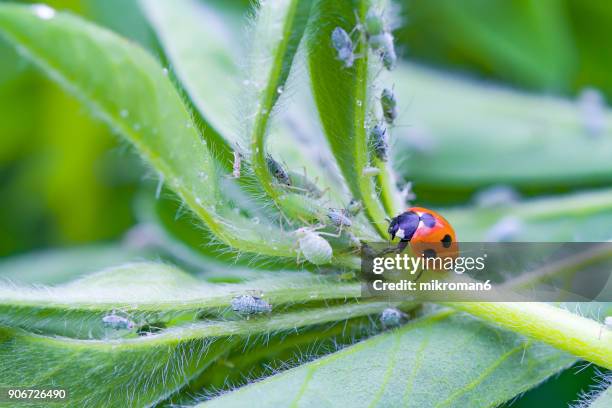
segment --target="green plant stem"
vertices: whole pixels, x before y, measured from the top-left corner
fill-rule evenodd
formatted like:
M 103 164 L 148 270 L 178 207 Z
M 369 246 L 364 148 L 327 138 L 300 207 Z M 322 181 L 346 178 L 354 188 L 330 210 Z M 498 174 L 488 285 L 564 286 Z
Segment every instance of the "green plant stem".
M 377 176 L 377 183 L 380 189 L 380 195 L 383 206 L 389 217 L 396 217 L 402 210 L 401 206 L 402 202 L 394 182 L 395 178 L 388 167 L 386 163 L 378 159 L 375 159 L 374 163 L 380 172 Z
M 548 344 L 606 368 L 612 370 L 612 332 L 606 329 L 598 322 L 545 303 L 535 302 L 442 302 L 441 304 L 463 311 L 484 320 Z
M 363 169 L 368 165 L 368 153 L 370 150 L 368 144 L 368 136 L 366 126 L 365 127 L 368 109 L 368 88 L 369 84 L 368 77 L 369 62 L 367 45 L 364 41 L 360 41 L 356 53 L 364 56 L 355 62 L 355 98 L 351 101 L 355 115 L 353 123 L 354 129 L 354 160 L 356 167 L 360 197 L 363 202 L 365 212 L 367 216 L 373 224 L 381 237 L 384 239 L 388 238 L 387 226 L 385 222 L 386 214 L 378 198 L 374 187 L 375 185 L 371 176 L 363 174 Z M 365 21 L 366 16 L 370 6 L 370 1 L 359 1 L 358 14 L 360 21 Z

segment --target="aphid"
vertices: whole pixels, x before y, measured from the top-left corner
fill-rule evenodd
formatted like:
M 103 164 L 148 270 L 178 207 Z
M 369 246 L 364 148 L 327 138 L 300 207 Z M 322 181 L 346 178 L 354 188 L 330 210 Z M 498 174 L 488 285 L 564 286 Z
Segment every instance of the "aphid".
M 275 160 L 269 153 L 266 157 L 266 161 L 268 169 L 273 175 L 279 183 L 289 186 L 291 185 L 291 181 L 288 173 L 280 163 Z
M 397 249 L 401 251 L 410 243 L 415 253 L 420 254 L 430 254 L 433 246 L 433 256 L 439 255 L 452 256 L 457 256 L 457 251 L 456 236 L 454 230 L 448 221 L 439 214 L 431 210 L 420 207 L 412 207 L 392 219 L 388 229 L 391 239 L 400 238 L 400 243 Z
M 250 315 L 268 313 L 272 312 L 272 306 L 262 298 L 251 295 L 240 295 L 233 298 L 231 302 L 231 307 L 234 312 L 244 315 Z
M 397 105 L 396 101 L 395 96 L 392 90 L 385 88 L 381 94 L 380 100 L 384 118 L 386 123 L 391 124 L 392 125 L 398 114 Z
M 397 60 L 397 55 L 395 51 L 393 38 L 392 34 L 387 32 L 383 36 L 383 45 L 379 53 L 381 57 L 383 64 L 386 69 L 390 71 L 395 67 Z
M 332 260 L 333 251 L 329 242 L 322 237 L 311 228 L 303 227 L 295 231 L 298 245 L 300 251 L 308 261 L 316 265 L 319 265 L 328 263 Z
M 362 204 L 359 200 L 353 199 L 348 203 L 348 204 L 346 208 L 346 212 L 352 216 L 356 216 L 362 209 Z
M 362 171 L 362 175 L 368 177 L 372 177 L 377 175 L 380 174 L 380 170 L 378 168 L 374 167 L 364 167 Z
M 364 25 L 358 24 L 356 28 L 364 32 L 366 40 L 372 51 L 379 55 L 386 69 L 390 70 L 394 68 L 397 58 L 394 46 L 394 39 L 386 22 L 383 15 L 372 8 L 367 12 Z
M 102 319 L 104 326 L 109 327 L 115 330 L 129 330 L 133 329 L 135 325 L 132 321 L 125 317 L 119 315 L 114 312 L 110 313 L 112 314 L 105 315 Z
M 380 160 L 385 161 L 388 159 L 388 138 L 387 134 L 386 129 L 381 123 L 374 125 L 370 130 L 369 135 L 371 145 L 373 148 L 376 155 Z
M 386 328 L 399 326 L 406 317 L 406 314 L 395 308 L 387 308 L 382 311 L 380 316 L 380 320 L 384 328 Z
M 241 173 L 241 155 L 239 152 L 235 151 L 233 153 L 233 169 L 232 174 L 234 178 L 239 178 Z
M 360 240 L 353 234 L 349 232 L 347 235 L 348 235 L 349 241 L 350 246 L 354 248 L 361 248 L 362 244 Z
M 506 216 L 493 225 L 487 233 L 486 238 L 487 242 L 504 242 L 512 240 L 520 233 L 524 230 L 524 224 L 519 218 L 512 216 Z
M 352 224 L 352 222 L 348 216 L 348 214 L 345 210 L 341 209 L 329 209 L 327 216 L 335 226 L 340 227 L 350 227 Z
M 497 185 L 498 186 L 493 186 L 477 193 L 474 198 L 476 205 L 483 208 L 491 208 L 509 205 L 518 201 L 520 197 L 516 190 L 509 186 Z
M 353 43 L 350 37 L 346 31 L 340 27 L 336 27 L 333 31 L 331 37 L 333 46 L 337 53 L 337 59 L 343 62 L 345 67 L 348 68 L 352 67 L 355 60 Z

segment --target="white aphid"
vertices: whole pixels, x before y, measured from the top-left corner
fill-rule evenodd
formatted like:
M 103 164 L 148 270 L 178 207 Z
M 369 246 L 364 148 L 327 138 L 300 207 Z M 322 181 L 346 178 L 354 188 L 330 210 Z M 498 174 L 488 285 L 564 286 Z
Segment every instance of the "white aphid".
M 308 261 L 316 265 L 319 265 L 328 263 L 332 260 L 333 251 L 328 241 L 311 229 L 306 227 L 302 227 L 295 231 L 300 252 L 301 252 Z
M 514 203 L 519 200 L 519 195 L 516 190 L 509 186 L 497 185 L 478 192 L 475 196 L 475 201 L 478 206 L 484 208 L 489 208 L 502 206 Z
M 136 325 L 132 321 L 125 317 L 119 315 L 114 313 L 106 315 L 102 317 L 102 321 L 105 326 L 117 330 L 130 330 Z
M 507 216 L 498 221 L 488 232 L 486 238 L 487 242 L 498 242 L 509 241 L 513 239 L 524 229 L 524 225 L 522 221 L 515 217 L 511 216 Z
M 400 325 L 406 316 L 403 312 L 395 308 L 385 308 L 381 314 L 380 320 L 384 328 L 392 327 L 396 327 Z
M 262 298 L 251 295 L 241 295 L 233 298 L 231 302 L 232 310 L 240 314 L 247 315 L 259 314 L 266 313 L 270 313 L 272 310 L 272 306 Z

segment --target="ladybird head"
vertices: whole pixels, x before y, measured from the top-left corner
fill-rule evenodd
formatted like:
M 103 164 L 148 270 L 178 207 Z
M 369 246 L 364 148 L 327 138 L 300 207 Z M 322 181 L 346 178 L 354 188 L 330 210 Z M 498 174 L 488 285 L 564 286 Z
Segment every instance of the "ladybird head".
M 419 215 L 412 211 L 408 211 L 403 213 L 392 219 L 388 229 L 390 235 L 393 240 L 397 236 L 404 241 L 409 241 L 412 237 L 416 231 L 419 225 L 420 219 Z

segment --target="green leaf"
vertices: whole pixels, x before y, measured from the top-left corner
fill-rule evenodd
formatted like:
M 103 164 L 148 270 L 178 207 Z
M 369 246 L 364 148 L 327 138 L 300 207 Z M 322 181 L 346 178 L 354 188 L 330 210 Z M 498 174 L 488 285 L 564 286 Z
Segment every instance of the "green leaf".
M 387 238 L 385 218 L 386 213 L 377 196 L 374 181 L 371 176 L 363 175 L 363 169 L 369 166 L 367 130 L 369 108 L 371 103 L 369 69 L 367 44 L 362 41 L 356 43 L 355 53 L 363 56 L 356 59 L 352 67 L 345 67 L 343 62 L 338 60 L 331 42 L 331 33 L 337 26 L 350 33 L 357 23 L 355 13 L 363 21 L 370 5 L 370 1 L 360 0 L 341 2 L 326 0 L 320 0 L 315 3 L 313 10 L 313 23 L 308 34 L 308 62 L 312 88 L 323 128 L 339 167 L 354 198 L 362 201 L 368 218 L 376 227 L 381 237 Z
M 215 240 L 214 235 L 201 221 L 191 213 L 184 210 L 178 198 L 170 192 L 161 195 L 161 199 L 155 199 L 150 191 L 145 188 L 137 198 L 137 218 L 142 225 L 153 228 L 150 232 L 155 235 L 156 247 L 170 254 L 179 262 L 189 267 L 198 270 L 225 264 L 226 271 L 230 269 L 230 265 L 254 268 L 261 268 L 265 270 L 295 269 L 299 267 L 293 259 L 258 255 L 250 253 L 236 253 L 228 246 Z M 301 265 L 300 269 L 308 269 L 310 265 Z
M 422 200 L 440 201 L 441 193 L 447 196 L 454 192 L 465 198 L 477 189 L 496 184 L 507 184 L 527 192 L 550 191 L 566 191 L 572 188 L 609 185 L 612 180 L 612 163 L 609 159 L 612 155 L 612 114 L 603 108 L 604 129 L 600 135 L 590 134 L 585 123 L 589 118 L 576 102 L 568 100 L 522 93 L 489 85 L 466 81 L 411 65 L 400 64 L 394 72 L 396 76 L 395 86 L 400 112 L 406 113 L 398 119 L 402 125 L 410 125 L 398 139 L 395 160 L 398 169 L 406 179 L 414 181 Z
M 27 6 L 4 4 L 0 6 L 0 30 L 17 48 L 23 56 L 32 60 L 49 76 L 81 100 L 100 118 L 129 140 L 184 202 L 204 221 L 217 238 L 238 250 L 276 256 L 296 257 L 297 253 L 290 236 L 269 225 L 257 225 L 248 218 L 227 210 L 219 187 L 220 181 L 215 159 L 193 124 L 191 117 L 168 77 L 154 59 L 139 47 L 102 28 L 97 27 L 69 14 L 60 13 L 41 5 Z
M 115 310 L 128 315 L 137 326 L 156 324 L 166 327 L 188 320 L 193 320 L 202 312 L 218 316 L 225 315 L 234 297 L 241 294 L 257 293 L 275 307 L 301 302 L 319 302 L 327 300 L 353 298 L 360 295 L 359 284 L 345 283 L 333 277 L 320 278 L 307 273 L 292 272 L 267 274 L 263 272 L 234 284 L 214 284 L 199 280 L 188 274 L 168 265 L 151 263 L 135 263 L 108 269 L 69 283 L 52 287 L 31 287 L 8 285 L 0 286 L 0 324 L 31 330 L 81 338 L 101 338 L 113 332 L 105 329 L 101 318 Z
M 574 358 L 544 345 L 531 342 L 510 332 L 490 327 L 470 317 L 447 311 L 442 311 L 409 324 L 397 330 L 376 336 L 338 352 L 250 385 L 202 404 L 200 406 L 242 407 L 257 399 L 260 407 L 293 406 L 402 406 L 406 407 L 447 406 L 494 407 L 535 386 L 550 376 L 574 363 Z
M 175 3 L 144 0 L 140 3 L 156 33 L 171 64 L 171 68 L 200 114 L 203 121 L 205 137 L 215 146 L 215 151 L 225 156 L 225 161 L 231 160 L 231 145 L 235 145 L 238 140 L 235 134 L 235 96 L 238 90 L 239 71 L 235 62 L 238 57 L 236 43 L 233 32 L 227 25 L 227 18 L 223 18 L 218 8 L 214 9 L 207 5 L 194 0 L 183 1 Z M 197 40 L 197 46 L 192 45 Z
M 304 330 L 317 329 L 317 334 L 346 320 L 379 313 L 389 306 L 388 302 L 347 302 L 360 292 L 359 284 L 346 284 L 306 273 L 272 274 L 267 278 L 235 284 L 222 285 L 203 282 L 168 265 L 147 263 L 126 265 L 88 276 L 68 284 L 45 288 L 1 287 L 0 292 L 0 344 L 0 387 L 52 387 L 68 389 L 71 405 L 111 406 L 148 405 L 166 399 L 203 374 L 204 370 L 218 358 L 230 352 L 236 347 L 256 347 L 259 342 L 276 335 L 283 337 L 293 333 L 297 336 Z M 262 296 L 272 305 L 272 313 L 246 319 L 230 310 L 230 302 L 235 296 L 250 293 Z M 128 332 L 102 328 L 102 317 L 111 312 L 124 316 L 137 326 Z M 87 339 L 48 336 L 55 334 L 83 337 Z M 296 302 L 303 305 L 301 310 L 291 306 Z M 22 328 L 44 334 L 27 333 Z M 259 358 L 266 357 L 263 349 Z
M 82 246 L 66 249 L 45 250 L 7 258 L 0 261 L 0 281 L 7 280 L 14 283 L 25 284 L 57 284 L 66 282 L 84 274 L 92 272 L 115 265 L 155 257 L 159 255 L 114 244 L 107 245 L 96 245 Z

